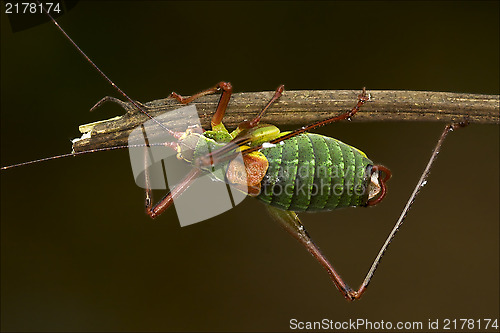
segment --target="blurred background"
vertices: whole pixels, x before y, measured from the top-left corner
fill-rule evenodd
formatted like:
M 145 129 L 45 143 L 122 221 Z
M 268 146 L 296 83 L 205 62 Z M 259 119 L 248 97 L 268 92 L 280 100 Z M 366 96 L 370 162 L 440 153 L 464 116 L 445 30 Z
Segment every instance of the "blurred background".
M 362 318 L 374 321 L 421 321 L 466 318 L 499 318 L 499 129 L 498 125 L 472 125 L 449 136 L 426 185 L 360 302 L 347 303 L 330 281 L 324 269 L 270 218 L 261 203 L 249 198 L 234 209 L 202 223 L 180 228 L 173 208 L 154 221 L 144 214 L 144 193 L 133 181 L 127 151 L 106 152 L 48 162 L 1 172 L 1 329 L 7 331 L 277 331 L 289 330 L 289 320 L 316 321 L 326 318 L 336 321 Z M 353 103 L 360 88 L 499 94 L 499 2 L 99 2 L 81 2 L 58 20 L 71 37 L 131 97 L 143 102 L 166 97 L 172 90 L 188 96 L 223 80 L 232 82 L 235 92 L 272 91 L 281 83 L 289 90 L 312 89 L 353 89 Z M 2 10 L 1 33 L 1 166 L 71 152 L 70 140 L 80 135 L 77 126 L 121 114 L 123 110 L 112 104 L 89 114 L 88 109 L 103 96 L 118 94 L 92 69 L 53 25 L 48 23 L 13 34 Z M 393 173 L 387 198 L 377 207 L 301 215 L 302 221 L 317 244 L 354 289 L 360 284 L 418 180 L 444 125 L 440 123 L 354 122 L 334 124 L 316 131 L 339 139 L 364 151 L 374 162 L 386 165 Z

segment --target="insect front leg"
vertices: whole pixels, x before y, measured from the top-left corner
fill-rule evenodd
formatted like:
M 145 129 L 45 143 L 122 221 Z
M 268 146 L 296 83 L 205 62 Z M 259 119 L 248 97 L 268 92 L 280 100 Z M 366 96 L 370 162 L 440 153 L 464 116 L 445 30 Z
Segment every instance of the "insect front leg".
M 222 90 L 222 93 L 215 113 L 211 121 L 212 129 L 216 130 L 222 122 L 226 110 L 232 93 L 232 85 L 228 82 L 219 82 L 216 86 L 200 92 L 196 94 L 189 97 L 184 97 L 174 92 L 171 93 L 170 97 L 175 99 L 183 104 L 187 104 L 195 100 L 200 97 L 212 94 Z
M 145 198 L 146 212 L 151 218 L 155 218 L 171 206 L 175 198 L 181 195 L 194 181 L 201 173 L 200 168 L 193 168 L 179 184 L 157 203 L 153 205 L 152 191 L 151 189 L 148 168 L 145 164 L 145 181 L 146 185 Z M 215 93 L 222 90 L 222 93 L 215 113 L 211 122 L 213 131 L 227 132 L 222 123 L 223 118 L 232 93 L 232 87 L 230 83 L 226 82 L 220 82 L 215 86 L 203 91 L 189 97 L 184 97 L 174 92 L 172 92 L 170 96 L 183 104 L 187 104 L 203 96 Z M 146 156 L 144 156 L 145 163 L 147 160 Z M 147 148 L 144 153 L 147 154 Z
M 197 179 L 201 172 L 201 170 L 197 168 L 192 168 L 191 170 L 180 183 L 157 203 L 153 205 L 153 199 L 151 187 L 149 181 L 149 173 L 146 167 L 145 172 L 146 183 L 145 198 L 146 214 L 152 218 L 155 218 L 160 215 L 171 206 L 176 198 L 177 198 Z
M 144 147 L 144 154 L 143 158 L 144 164 L 145 190 L 145 202 L 146 214 L 152 218 L 155 218 L 160 215 L 172 205 L 175 199 L 179 197 L 198 177 L 201 173 L 200 168 L 192 168 L 190 171 L 177 186 L 173 189 L 159 201 L 153 205 L 153 198 L 152 189 L 149 172 L 150 167 L 148 164 L 148 155 L 150 152 L 148 143 Z M 174 142 L 165 142 L 165 146 L 174 150 L 178 150 L 178 143 Z
M 257 137 L 255 132 L 251 134 L 251 129 L 257 127 L 264 113 L 274 102 L 280 98 L 284 90 L 284 85 L 280 85 L 276 90 L 273 96 L 264 108 L 257 114 L 255 118 L 250 121 L 244 121 L 238 125 L 236 129 L 230 133 L 231 140 L 229 141 L 227 145 L 222 148 L 210 153 L 206 156 L 200 158 L 199 164 L 205 166 L 218 160 L 227 153 L 243 145 L 255 143 L 260 137 L 260 140 L 268 141 L 277 137 L 279 133 L 279 129 L 274 126 L 267 125 L 263 131 L 262 130 Z M 221 122 L 220 124 L 221 130 L 227 132 Z M 228 158 L 233 155 L 227 155 L 224 157 Z

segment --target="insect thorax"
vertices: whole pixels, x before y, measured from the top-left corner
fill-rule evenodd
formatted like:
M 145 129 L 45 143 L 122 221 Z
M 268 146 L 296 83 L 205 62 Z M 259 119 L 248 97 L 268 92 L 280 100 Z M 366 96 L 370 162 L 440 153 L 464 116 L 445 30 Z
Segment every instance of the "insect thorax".
M 177 158 L 185 161 L 191 164 L 195 164 L 195 161 L 199 158 L 204 157 L 208 154 L 221 148 L 226 144 L 224 143 L 220 143 L 210 138 L 208 138 L 201 134 L 194 132 L 186 131 L 186 134 L 182 136 L 179 140 L 178 145 L 178 151 Z M 201 167 L 202 170 L 209 171 L 214 171 L 212 166 L 207 167 Z M 225 179 L 219 179 L 223 181 Z M 224 164 L 227 166 L 227 163 Z

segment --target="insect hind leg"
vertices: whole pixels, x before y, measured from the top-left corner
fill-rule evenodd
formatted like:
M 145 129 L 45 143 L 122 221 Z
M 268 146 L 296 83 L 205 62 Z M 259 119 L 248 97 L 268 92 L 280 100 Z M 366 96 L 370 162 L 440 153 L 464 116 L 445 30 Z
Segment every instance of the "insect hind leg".
M 281 210 L 271 206 L 266 205 L 267 210 L 276 221 L 293 237 L 300 242 L 300 244 L 304 246 L 307 251 L 311 253 L 318 262 L 325 268 L 336 287 L 348 301 L 352 301 L 358 299 L 363 290 L 355 291 L 347 285 L 326 257 L 320 250 L 310 237 L 308 233 L 295 212 Z

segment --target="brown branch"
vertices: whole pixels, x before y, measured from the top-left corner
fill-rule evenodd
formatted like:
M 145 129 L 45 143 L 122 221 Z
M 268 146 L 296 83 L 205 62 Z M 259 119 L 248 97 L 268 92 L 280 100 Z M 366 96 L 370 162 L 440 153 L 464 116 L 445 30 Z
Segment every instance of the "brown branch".
M 499 96 L 442 92 L 408 91 L 369 91 L 371 99 L 353 119 L 355 121 L 436 121 L 449 123 L 463 120 L 467 117 L 470 123 L 499 124 Z M 286 91 L 283 95 L 264 115 L 263 122 L 278 125 L 305 125 L 351 109 L 355 105 L 358 92 L 349 90 L 305 90 L 303 91 Z M 117 102 L 127 111 L 125 115 L 98 122 L 79 126 L 80 132 L 87 133 L 80 139 L 74 140 L 73 151 L 79 151 L 127 144 L 128 136 L 133 129 L 148 119 L 137 111 L 128 103 L 112 98 L 107 99 Z M 263 108 L 274 92 L 234 93 L 223 121 L 227 128 L 235 128 L 241 121 L 252 118 Z M 219 99 L 218 94 L 199 98 L 195 102 L 202 126 L 207 130 L 210 125 L 210 120 Z M 172 99 L 161 99 L 142 104 L 153 117 L 182 106 Z M 176 128 L 177 124 L 168 124 L 169 128 Z

